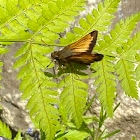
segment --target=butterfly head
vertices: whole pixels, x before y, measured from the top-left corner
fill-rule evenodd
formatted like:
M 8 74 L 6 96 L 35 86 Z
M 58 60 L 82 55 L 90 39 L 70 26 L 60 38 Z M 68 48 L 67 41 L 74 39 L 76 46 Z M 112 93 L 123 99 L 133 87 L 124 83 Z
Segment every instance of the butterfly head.
M 59 60 L 58 53 L 57 51 L 53 51 L 55 52 L 51 53 L 51 58 L 57 60 Z

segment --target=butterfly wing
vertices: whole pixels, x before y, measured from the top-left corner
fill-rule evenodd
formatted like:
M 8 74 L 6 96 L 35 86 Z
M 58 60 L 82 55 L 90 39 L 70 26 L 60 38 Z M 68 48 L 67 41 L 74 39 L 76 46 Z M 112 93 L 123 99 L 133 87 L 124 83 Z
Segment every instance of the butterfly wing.
M 65 59 L 69 62 L 76 62 L 82 64 L 87 64 L 87 65 L 96 61 L 101 61 L 103 57 L 103 55 L 101 54 L 90 54 L 82 53 L 84 54 L 75 55 L 68 57 Z
M 59 58 L 62 59 L 60 58 L 65 59 L 67 57 L 80 54 L 83 53 L 91 54 L 92 51 L 94 46 L 95 46 L 97 38 L 98 32 L 99 31 L 94 31 L 90 33 L 85 36 L 79 40 L 65 47 L 65 48 L 58 52 Z

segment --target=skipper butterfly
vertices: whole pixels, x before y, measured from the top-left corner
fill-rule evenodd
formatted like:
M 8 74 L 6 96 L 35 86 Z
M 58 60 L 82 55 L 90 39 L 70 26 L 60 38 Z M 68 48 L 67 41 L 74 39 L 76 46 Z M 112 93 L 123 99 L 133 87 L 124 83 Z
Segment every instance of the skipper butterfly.
M 97 38 L 98 34 L 98 31 L 95 30 L 83 37 L 79 40 L 67 46 L 63 49 L 59 51 L 53 51 L 55 52 L 51 53 L 51 57 L 54 61 L 54 59 L 58 61 L 59 64 L 61 64 L 65 65 L 67 63 L 74 62 L 76 63 L 89 65 L 89 64 L 94 62 L 97 61 L 101 61 L 103 57 L 103 55 L 101 54 L 96 53 L 92 53 L 92 51 L 96 43 Z

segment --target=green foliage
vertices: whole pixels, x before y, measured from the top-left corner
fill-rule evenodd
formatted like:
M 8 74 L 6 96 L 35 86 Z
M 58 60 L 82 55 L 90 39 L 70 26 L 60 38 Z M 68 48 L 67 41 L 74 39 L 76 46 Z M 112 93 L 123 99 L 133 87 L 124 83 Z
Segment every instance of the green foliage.
M 132 140 L 136 140 L 136 137 L 134 136 L 133 135 Z
M 129 39 L 131 34 L 133 31 L 134 28 L 135 30 L 136 25 L 138 22 L 140 18 L 140 13 L 137 13 L 131 16 L 132 17 L 127 17 L 124 22 L 121 18 L 120 22 L 115 25 L 115 29 L 111 30 L 109 35 L 105 35 L 103 40 L 101 40 L 99 41 L 99 45 L 96 46 L 95 50 L 97 50 L 97 52 L 107 55 L 107 54 L 110 55 L 114 55 L 110 52 L 116 52 L 116 49 L 121 46 L 124 44 L 122 43 L 126 43 L 127 39 Z
M 2 136 L 6 138 L 11 139 L 12 137 L 11 132 L 8 126 L 5 126 L 7 125 L 1 122 L 3 121 L 0 121 L 0 136 Z
M 126 94 L 137 99 L 138 99 L 138 92 L 136 82 L 138 81 L 139 83 L 139 76 L 140 76 L 138 71 L 140 62 L 136 60 L 139 59 L 139 55 L 137 58 L 138 53 L 137 55 L 138 50 L 139 52 L 140 40 L 140 32 L 136 32 L 138 33 L 131 39 L 128 39 L 128 41 L 122 45 L 123 46 L 117 48 L 117 52 L 120 58 L 116 65 L 116 71 L 119 76 L 119 80 L 121 80 L 121 85 Z M 135 69 L 135 65 L 137 64 L 137 66 Z
M 22 140 L 21 134 L 20 130 L 14 139 L 15 140 Z
M 85 137 L 86 139 L 89 135 L 89 133 L 82 131 L 75 130 L 71 130 L 65 135 L 65 139 L 66 138 L 69 140 L 84 140 Z
M 45 70 L 46 66 L 50 63 L 50 59 L 44 55 L 48 54 L 54 50 L 51 46 L 44 46 L 38 44 L 46 44 L 50 45 L 55 43 L 54 41 L 60 37 L 57 33 L 64 32 L 65 28 L 71 26 L 67 23 L 74 20 L 73 16 L 78 15 L 78 11 L 84 10 L 83 6 L 85 5 L 84 0 L 71 0 L 43 1 L 38 0 L 34 1 L 29 1 L 13 0 L 9 2 L 1 2 L 1 11 L 4 11 L 4 15 L 6 15 L 6 19 L 1 17 L 1 32 L 2 36 L 0 37 L 0 41 L 4 44 L 9 44 L 13 41 L 25 42 L 23 46 L 16 52 L 15 57 L 21 56 L 19 60 L 14 64 L 14 68 L 18 68 L 22 67 L 18 75 L 18 79 L 22 80 L 20 87 L 20 89 L 23 93 L 22 98 L 25 99 L 29 99 L 27 107 L 30 111 L 30 116 L 35 118 L 35 119 L 46 134 L 48 139 L 53 139 L 55 134 L 57 130 L 57 126 L 59 126 L 59 115 L 58 110 L 54 106 L 55 104 L 59 104 L 59 100 L 55 97 L 59 94 L 53 89 L 58 85 L 52 81 L 52 77 L 46 76 L 43 71 Z M 51 67 L 54 65 L 50 65 L 50 69 Z
M 85 18 L 80 19 L 79 24 L 80 27 L 76 27 L 73 29 L 73 33 L 67 33 L 65 38 L 60 38 L 60 44 L 56 44 L 59 38 L 59 33 L 63 32 L 66 28 L 70 26 L 69 22 L 75 20 L 74 16 L 79 15 L 79 11 L 84 10 L 85 0 L 29 0 L 11 0 L 9 1 L 1 0 L 0 5 L 0 11 L 2 14 L 0 18 L 0 34 L 1 32 L 0 40 L 1 44 L 8 45 L 14 42 L 24 42 L 23 46 L 16 52 L 15 57 L 19 57 L 19 58 L 14 65 L 14 68 L 21 68 L 17 77 L 21 80 L 20 89 L 23 92 L 22 99 L 28 99 L 27 109 L 30 110 L 30 116 L 35 124 L 43 133 L 46 140 L 61 139 L 65 138 L 70 139 L 84 139 L 90 136 L 91 138 L 102 139 L 112 136 L 119 131 L 116 131 L 109 134 L 105 134 L 105 130 L 101 131 L 104 121 L 108 116 L 113 117 L 113 106 L 116 95 L 117 78 L 118 78 L 125 93 L 130 96 L 138 99 L 137 83 L 139 83 L 140 88 L 140 47 L 139 49 L 140 41 L 140 34 L 139 32 L 131 38 L 130 37 L 137 24 L 140 19 L 140 13 L 138 13 L 126 18 L 115 25 L 115 29 L 111 30 L 109 34 L 103 36 L 102 33 L 108 30 L 108 26 L 111 25 L 112 19 L 116 16 L 112 15 L 116 12 L 120 0 L 104 0 L 104 2 L 100 2 L 97 9 L 93 9 L 91 14 L 87 14 Z M 96 128 L 90 129 L 89 130 L 87 120 L 83 116 L 85 109 L 90 107 L 91 103 L 86 108 L 86 104 L 88 92 L 88 85 L 82 80 L 89 78 L 83 71 L 85 67 L 72 64 L 65 67 L 59 67 L 58 72 L 56 76 L 45 70 L 53 67 L 54 65 L 48 56 L 54 49 L 54 46 L 65 46 L 78 40 L 93 30 L 98 30 L 99 32 L 98 42 L 94 50 L 96 52 L 104 55 L 103 61 L 91 64 L 91 68 L 95 70 L 90 77 L 95 78 L 94 86 L 97 86 L 96 92 L 98 93 L 98 97 L 102 106 L 100 117 L 95 119 L 98 123 L 97 133 L 95 133 Z M 55 81 L 55 77 L 64 79 L 58 84 Z M 2 54 L 8 51 L 0 46 L 0 53 Z M 61 88 L 62 90 L 60 97 L 56 88 Z M 15 139 L 20 139 L 20 131 Z M 5 128 L 5 133 L 9 130 Z M 89 120 L 93 122 L 93 118 Z
M 68 38 L 64 39 L 66 38 L 61 38 L 60 40 L 61 44 L 66 44 L 64 45 L 71 44 L 71 43 L 76 41 L 78 40 L 89 33 L 90 32 L 94 30 L 102 31 L 106 31 L 108 30 L 108 26 L 111 24 L 111 20 L 116 16 L 112 15 L 112 14 L 116 12 L 118 4 L 119 4 L 120 0 L 105 0 L 104 3 L 100 2 L 99 1 L 98 8 L 99 9 L 93 9 L 92 14 L 88 14 L 86 17 L 86 19 L 82 18 L 81 18 L 79 22 L 80 26 L 80 29 L 79 27 L 75 27 L 74 30 L 73 28 L 74 34 L 72 33 L 67 33 L 66 36 Z M 76 32 L 77 36 L 75 35 Z
M 12 139 L 12 135 L 11 131 L 8 126 L 7 127 L 5 123 L 2 123 L 2 121 L 0 121 L 0 136 L 8 139 Z M 20 130 L 14 139 L 15 140 L 22 140 L 21 135 L 21 133 Z
M 63 118 L 69 117 L 69 118 L 73 119 L 75 123 L 78 128 L 80 127 L 83 121 L 82 116 L 83 115 L 86 103 L 86 99 L 88 94 L 87 92 L 88 86 L 85 82 L 81 81 L 83 78 L 87 78 L 89 77 L 85 74 L 86 75 L 81 75 L 77 73 L 80 71 L 76 71 L 76 65 L 72 65 L 71 67 L 68 66 L 69 71 L 66 72 L 70 73 L 58 84 L 58 88 L 62 88 L 63 86 L 64 90 L 61 93 L 60 97 L 60 101 L 61 103 L 60 105 L 62 108 L 60 108 L 61 113 L 62 112 L 64 111 L 61 109 L 64 109 L 66 113 L 61 114 Z M 64 115 L 66 116 L 63 116 Z
M 99 117 L 91 115 L 89 116 L 83 116 L 83 122 L 80 128 L 78 128 L 72 123 L 68 123 L 69 129 L 64 133 L 60 135 L 62 136 L 58 135 L 57 134 L 56 140 L 63 140 L 63 138 L 67 138 L 69 140 L 86 140 L 91 139 L 96 140 L 100 140 L 111 137 L 112 136 L 119 132 L 121 130 L 117 130 L 113 132 L 109 133 L 108 133 L 104 127 L 104 121 L 108 118 L 107 114 L 103 108 L 102 106 L 101 108 L 100 115 Z M 118 107 L 121 104 L 119 103 L 114 109 L 113 111 L 115 111 Z
M 93 77 L 97 77 L 94 83 L 98 88 L 96 90 L 97 93 L 99 93 L 99 98 L 101 103 L 104 107 L 106 110 L 108 114 L 108 115 L 112 117 L 113 115 L 113 105 L 115 96 L 116 88 L 116 78 L 113 74 L 113 72 L 115 72 L 114 64 L 112 63 L 114 59 L 114 58 L 106 56 L 105 56 L 103 60 L 104 61 L 102 61 L 98 63 L 94 63 L 91 67 L 97 71 L 97 72 L 92 74 Z
M 96 70 L 99 70 L 95 73 L 93 73 L 93 76 L 96 77 L 95 83 L 98 87 L 96 91 L 99 93 L 99 97 L 100 101 L 105 108 L 109 116 L 112 117 L 113 115 L 113 105 L 115 96 L 116 88 L 116 79 L 114 74 L 115 70 L 119 76 L 119 80 L 121 81 L 121 85 L 126 94 L 132 97 L 138 98 L 138 91 L 136 85 L 136 81 L 139 81 L 138 79 L 136 80 L 136 76 L 134 76 L 134 65 L 135 65 L 134 61 L 137 61 L 133 58 L 135 58 L 136 51 L 139 50 L 138 43 L 139 43 L 138 38 L 140 37 L 138 32 L 137 35 L 133 39 L 129 39 L 132 32 L 138 22 L 140 18 L 140 13 L 136 13 L 138 14 L 133 15 L 130 17 L 126 18 L 126 21 L 120 20 L 120 22 L 115 25 L 115 29 L 110 31 L 110 35 L 108 35 L 104 36 L 104 39 L 99 41 L 99 45 L 96 45 L 95 49 L 98 53 L 102 53 L 105 56 L 102 62 L 96 64 L 94 63 L 91 67 Z M 130 45 L 133 45 L 134 43 L 134 48 Z M 127 42 L 128 39 L 128 44 Z M 114 63 L 117 62 L 116 64 Z

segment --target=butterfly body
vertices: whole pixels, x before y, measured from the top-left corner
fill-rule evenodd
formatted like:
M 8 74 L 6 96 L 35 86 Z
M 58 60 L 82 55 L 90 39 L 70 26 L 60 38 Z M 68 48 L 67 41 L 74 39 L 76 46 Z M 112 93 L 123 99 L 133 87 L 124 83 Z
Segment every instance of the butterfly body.
M 56 51 L 51 54 L 52 59 L 54 59 L 58 61 L 59 63 L 63 64 L 72 62 L 76 62 L 77 63 L 89 65 L 90 63 L 94 63 L 93 62 L 102 60 L 103 56 L 102 54 L 92 54 L 93 47 L 95 46 L 97 38 L 98 32 L 99 31 L 94 31 L 90 33 L 85 36 L 79 40 L 67 46 L 63 49 L 59 51 Z

